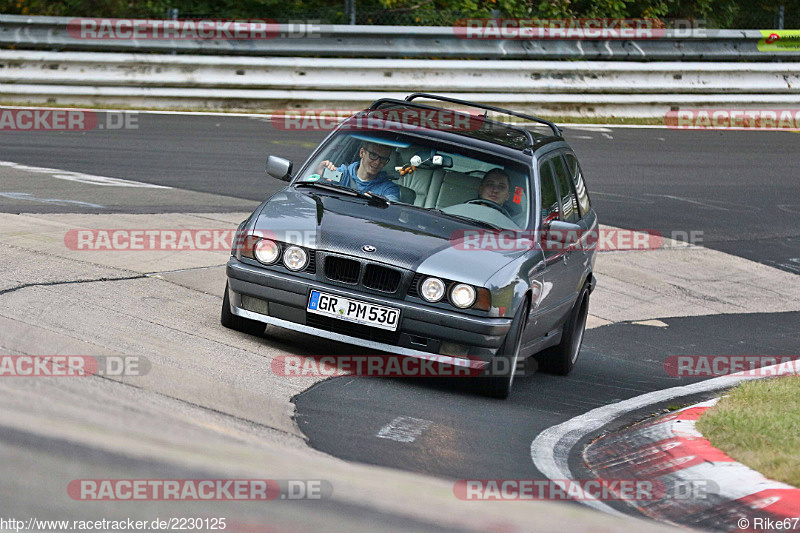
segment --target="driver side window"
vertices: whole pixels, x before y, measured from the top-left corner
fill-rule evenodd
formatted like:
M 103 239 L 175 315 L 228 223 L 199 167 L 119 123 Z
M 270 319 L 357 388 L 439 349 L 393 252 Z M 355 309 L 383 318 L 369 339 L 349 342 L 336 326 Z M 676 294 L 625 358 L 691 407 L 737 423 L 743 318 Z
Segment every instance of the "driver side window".
M 542 224 L 549 223 L 550 221 L 559 219 L 559 201 L 554 179 L 554 174 L 552 166 L 552 158 L 540 164 L 539 171 L 540 187 L 542 200 L 541 217 Z

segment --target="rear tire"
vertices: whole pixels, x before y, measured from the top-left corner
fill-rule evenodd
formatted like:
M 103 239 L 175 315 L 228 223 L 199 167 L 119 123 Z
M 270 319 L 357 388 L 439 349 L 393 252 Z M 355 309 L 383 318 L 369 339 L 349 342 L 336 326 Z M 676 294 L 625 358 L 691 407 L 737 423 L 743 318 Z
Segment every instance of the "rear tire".
M 499 363 L 505 365 L 500 375 L 483 376 L 478 378 L 478 389 L 482 394 L 499 399 L 506 399 L 509 395 L 512 387 L 519 355 L 523 333 L 528 314 L 529 305 L 527 300 L 520 305 L 504 342 L 491 364 L 490 373 Z
M 231 312 L 231 308 L 229 298 L 229 287 L 227 282 L 226 284 L 221 313 L 221 323 L 224 327 L 245 333 L 256 335 L 260 335 L 264 333 L 266 325 L 260 322 L 235 315 Z
M 558 375 L 568 375 L 573 369 L 579 356 L 585 329 L 588 313 L 590 291 L 587 283 L 582 289 L 577 300 L 563 329 L 560 343 L 539 353 L 535 356 L 542 370 Z

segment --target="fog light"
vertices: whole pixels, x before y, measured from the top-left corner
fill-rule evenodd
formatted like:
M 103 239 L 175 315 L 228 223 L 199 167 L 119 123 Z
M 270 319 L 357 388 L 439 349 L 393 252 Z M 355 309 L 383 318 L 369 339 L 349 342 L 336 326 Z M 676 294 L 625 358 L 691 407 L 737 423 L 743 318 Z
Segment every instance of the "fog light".
M 246 295 L 241 295 L 242 302 L 242 306 L 245 310 L 264 315 L 269 315 L 269 311 L 268 302 L 264 300 Z
M 448 355 L 458 357 L 467 357 L 469 349 L 469 347 L 465 345 L 462 345 L 450 342 L 442 342 L 440 348 L 439 353 L 442 355 Z

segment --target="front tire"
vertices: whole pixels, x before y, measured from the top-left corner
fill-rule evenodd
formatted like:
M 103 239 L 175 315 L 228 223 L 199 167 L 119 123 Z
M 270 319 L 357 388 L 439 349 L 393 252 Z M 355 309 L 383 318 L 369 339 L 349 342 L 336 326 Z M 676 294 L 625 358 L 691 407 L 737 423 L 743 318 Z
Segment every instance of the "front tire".
M 513 320 L 505 341 L 492 362 L 492 366 L 489 371 L 494 374 L 497 363 L 503 364 L 505 368 L 497 375 L 483 376 L 478 378 L 480 392 L 488 396 L 500 399 L 505 399 L 509 396 L 513 383 L 521 345 L 522 337 L 528 314 L 529 305 L 526 299 L 520 306 Z
M 224 327 L 245 333 L 256 335 L 260 335 L 264 333 L 265 329 L 265 324 L 254 320 L 241 317 L 232 313 L 229 298 L 229 287 L 227 281 L 226 284 L 221 313 L 221 323 Z
M 588 315 L 589 299 L 590 292 L 588 284 L 585 284 L 582 289 L 566 323 L 562 331 L 562 336 L 559 344 L 542 352 L 536 356 L 540 366 L 545 371 L 558 375 L 567 375 L 573 370 L 580 353 Z

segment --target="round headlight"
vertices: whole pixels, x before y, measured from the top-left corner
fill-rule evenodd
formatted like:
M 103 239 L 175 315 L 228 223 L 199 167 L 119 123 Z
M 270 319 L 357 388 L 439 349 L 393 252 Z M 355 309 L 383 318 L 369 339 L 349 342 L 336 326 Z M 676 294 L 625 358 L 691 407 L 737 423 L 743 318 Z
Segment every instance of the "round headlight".
M 426 300 L 430 302 L 437 302 L 442 299 L 445 293 L 445 285 L 441 279 L 430 277 L 424 280 L 420 287 L 421 296 Z
M 254 257 L 260 262 L 267 265 L 275 263 L 279 257 L 279 247 L 276 242 L 268 239 L 259 239 L 256 243 L 253 249 Z
M 307 253 L 301 248 L 297 246 L 289 246 L 285 251 L 283 257 L 283 264 L 289 269 L 293 271 L 298 271 L 303 269 L 307 265 L 308 259 Z
M 464 284 L 458 284 L 453 287 L 450 293 L 451 300 L 454 305 L 460 308 L 467 308 L 473 305 L 476 299 L 476 291 L 472 286 Z

